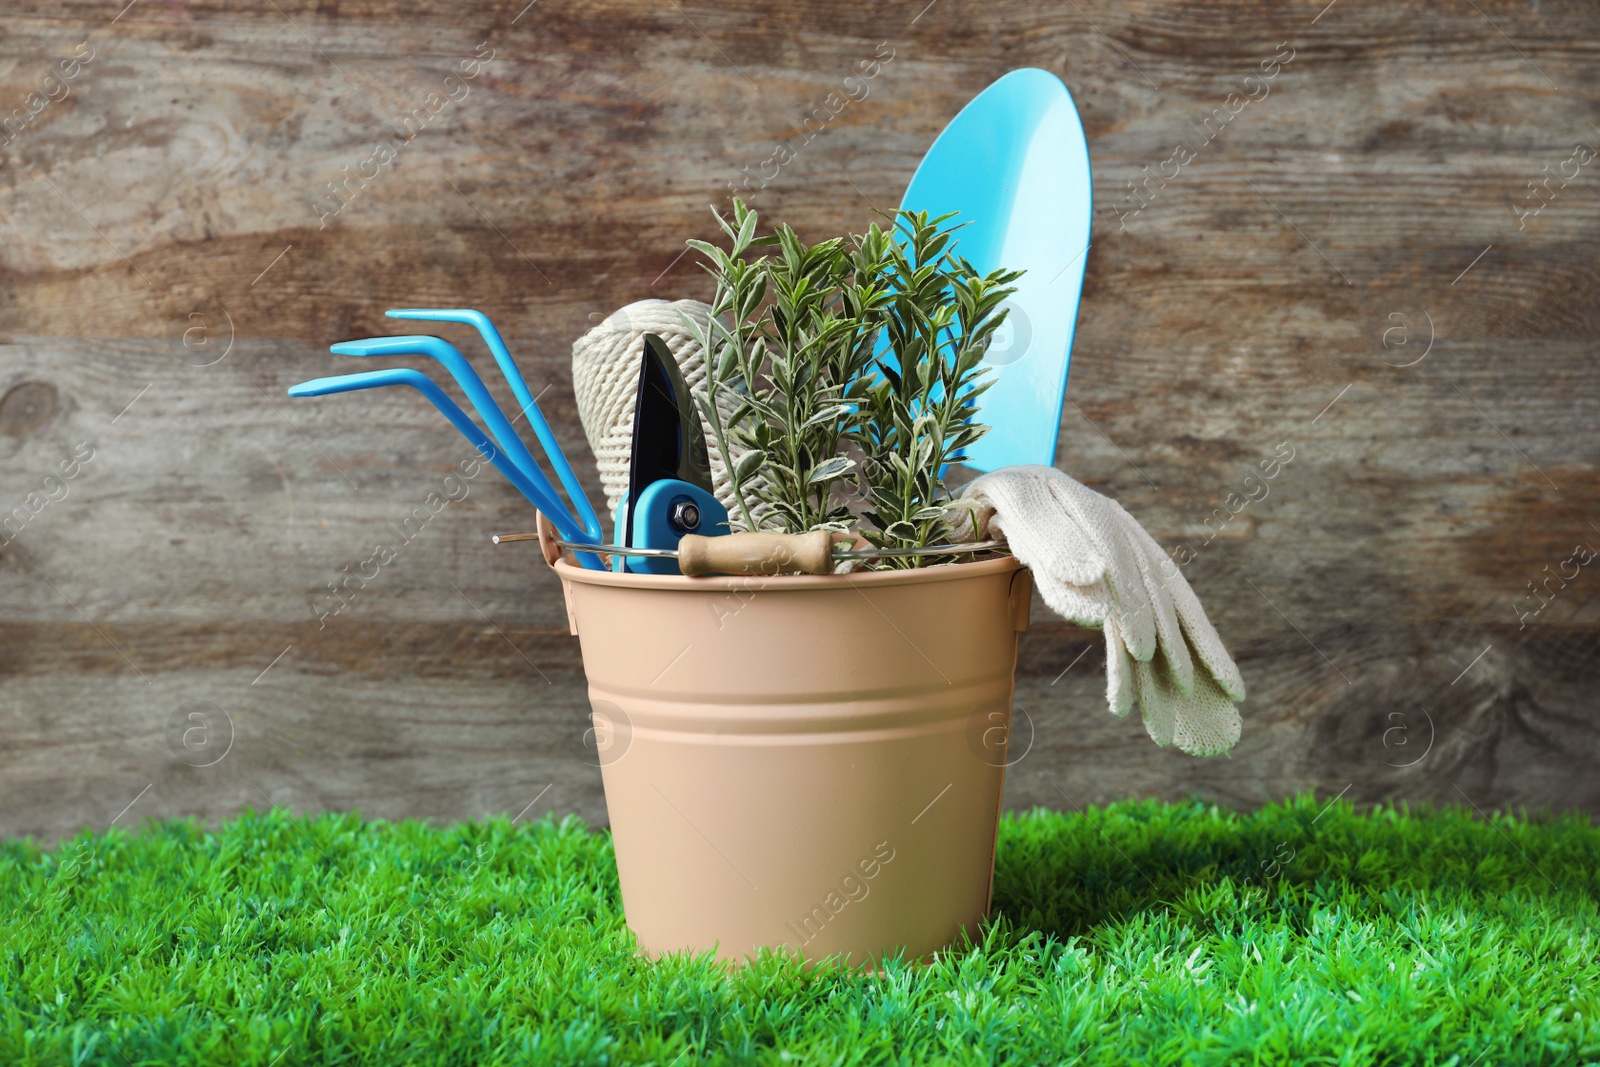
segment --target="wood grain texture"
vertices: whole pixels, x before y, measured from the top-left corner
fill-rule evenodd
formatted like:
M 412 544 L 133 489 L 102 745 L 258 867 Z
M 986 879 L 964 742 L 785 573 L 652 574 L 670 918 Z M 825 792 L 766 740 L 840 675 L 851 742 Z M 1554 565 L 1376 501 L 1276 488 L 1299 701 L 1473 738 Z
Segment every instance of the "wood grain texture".
M 1008 777 L 1008 804 L 1065 808 L 1127 796 L 1201 796 L 1248 807 L 1306 788 L 1367 803 L 1403 799 L 1600 811 L 1600 570 L 1552 580 L 1578 544 L 1600 545 L 1599 166 L 1568 164 L 1578 143 L 1599 148 L 1600 11 L 1582 3 L 988 3 L 663 5 L 625 3 L 148 5 L 8 4 L 0 61 L 0 514 L 25 510 L 0 553 L 0 833 L 44 836 L 156 814 L 213 818 L 267 803 L 441 819 L 572 811 L 604 821 L 598 773 L 581 756 L 585 686 L 557 588 L 530 545 L 491 546 L 489 535 L 532 528 L 531 512 L 493 472 L 447 484 L 470 450 L 415 393 L 289 400 L 284 387 L 355 363 L 326 353 L 331 341 L 401 331 L 385 307 L 479 306 L 498 322 L 569 454 L 588 458 L 567 372 L 571 341 L 601 316 L 637 298 L 707 297 L 708 283 L 683 248 L 738 185 L 763 214 L 815 238 L 863 226 L 898 198 L 927 144 L 964 102 L 1007 69 L 1039 65 L 1062 76 L 1083 112 L 1095 173 L 1096 221 L 1057 464 L 1126 505 L 1179 558 L 1248 679 L 1244 739 L 1229 759 L 1200 761 L 1161 749 L 1104 710 L 1100 638 L 1054 621 L 1039 602 L 1021 650 L 1018 699 L 1031 743 Z M 326 591 L 382 544 L 398 554 L 332 618 Z M 193 708 L 235 745 L 204 768 L 179 741 Z M 865 96 L 829 114 L 828 96 L 876 58 Z M 1273 454 L 1293 456 L 1268 482 L 1244 482 Z M 93 453 L 72 478 L 47 483 L 82 445 Z M 93 48 L 67 82 L 42 79 Z M 762 171 L 781 141 L 796 158 Z M 470 333 L 440 331 L 482 359 Z M 459 64 L 493 54 L 470 80 Z

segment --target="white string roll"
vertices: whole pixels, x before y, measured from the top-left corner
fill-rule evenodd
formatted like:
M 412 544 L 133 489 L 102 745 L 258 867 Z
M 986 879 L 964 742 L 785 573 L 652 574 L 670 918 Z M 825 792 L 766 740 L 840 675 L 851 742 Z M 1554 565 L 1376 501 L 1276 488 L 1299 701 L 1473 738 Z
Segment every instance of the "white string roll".
M 632 303 L 616 311 L 573 343 L 572 372 L 579 415 L 598 466 L 608 515 L 613 515 L 627 490 L 636 397 L 645 333 L 660 336 L 676 361 L 692 394 L 705 396 L 707 371 L 703 352 L 690 327 L 690 320 L 703 331 L 710 321 L 710 306 L 700 301 L 648 299 Z M 727 466 L 708 421 L 696 405 L 710 458 L 714 496 L 728 509 L 733 529 L 744 529 L 743 516 L 727 474 Z M 758 527 L 763 525 L 764 508 L 752 507 Z M 731 409 L 732 397 L 725 397 L 718 406 L 726 413 Z

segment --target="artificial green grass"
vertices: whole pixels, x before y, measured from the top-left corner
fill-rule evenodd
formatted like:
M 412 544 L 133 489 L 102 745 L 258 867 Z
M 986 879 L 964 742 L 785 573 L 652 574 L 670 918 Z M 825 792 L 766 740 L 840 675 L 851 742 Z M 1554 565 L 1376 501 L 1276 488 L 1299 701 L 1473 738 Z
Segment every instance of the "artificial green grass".
M 1481 821 L 1462 811 L 1354 810 L 1304 797 L 1248 815 L 1192 804 L 1124 803 L 1074 816 L 1039 811 L 1003 821 L 997 857 L 995 916 L 979 945 L 956 949 L 928 967 L 893 963 L 878 977 L 772 958 L 728 972 L 706 959 L 640 960 L 622 920 L 609 837 L 572 820 L 515 826 L 503 819 L 441 828 L 330 815 L 304 820 L 249 812 L 210 832 L 184 821 L 74 838 L 52 853 L 15 840 L 0 847 L 0 1062 L 7 1064 L 660 1064 L 1288 1063 L 1567 1064 L 1600 1060 L 1596 922 L 1600 833 L 1587 819 Z

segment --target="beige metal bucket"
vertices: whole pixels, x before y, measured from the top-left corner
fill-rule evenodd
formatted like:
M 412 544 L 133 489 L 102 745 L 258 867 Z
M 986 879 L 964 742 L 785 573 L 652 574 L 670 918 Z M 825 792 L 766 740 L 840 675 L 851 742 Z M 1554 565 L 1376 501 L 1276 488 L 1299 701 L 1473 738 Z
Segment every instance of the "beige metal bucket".
M 919 959 L 978 929 L 989 908 L 1018 633 L 1027 625 L 1031 575 L 1010 557 L 928 568 L 843 575 L 699 577 L 623 574 L 582 569 L 545 540 L 546 557 L 562 581 L 571 630 L 580 638 L 626 919 L 646 954 L 709 950 L 730 961 L 786 945 L 810 960 L 841 953 L 859 965 L 897 952 Z

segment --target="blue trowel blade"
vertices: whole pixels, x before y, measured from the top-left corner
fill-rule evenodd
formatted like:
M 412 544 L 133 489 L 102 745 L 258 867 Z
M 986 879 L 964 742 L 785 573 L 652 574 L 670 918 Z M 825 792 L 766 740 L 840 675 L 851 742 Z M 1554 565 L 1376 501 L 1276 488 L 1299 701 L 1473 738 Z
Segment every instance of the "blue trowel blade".
M 986 360 L 994 384 L 979 399 L 979 417 L 991 431 L 966 449 L 965 464 L 984 471 L 1017 464 L 1053 465 L 1065 393 L 1069 362 L 1089 244 L 1093 190 L 1086 139 L 1072 96 L 1058 78 L 1045 70 L 1026 68 L 1007 73 L 967 104 L 936 139 L 913 176 L 901 208 L 937 215 L 958 210 L 957 252 L 983 274 L 1002 268 L 1025 271 Z

